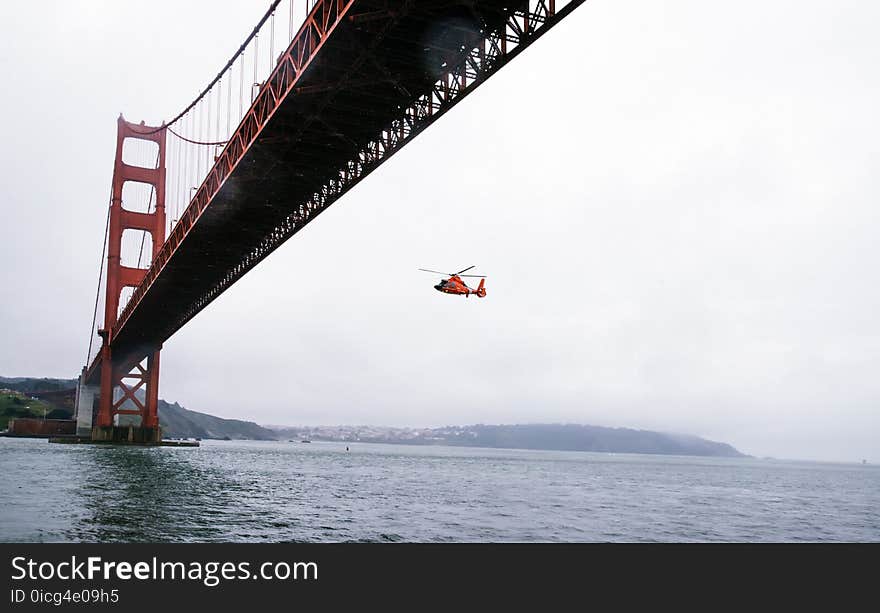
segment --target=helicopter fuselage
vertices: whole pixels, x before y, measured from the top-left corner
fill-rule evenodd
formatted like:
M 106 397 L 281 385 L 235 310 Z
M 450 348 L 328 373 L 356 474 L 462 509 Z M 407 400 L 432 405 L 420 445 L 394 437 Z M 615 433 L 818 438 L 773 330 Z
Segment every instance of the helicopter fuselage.
M 479 287 L 475 289 L 467 286 L 458 275 L 454 275 L 449 278 L 441 281 L 433 287 L 438 291 L 449 294 L 468 296 L 473 293 L 479 297 L 484 297 L 486 294 L 483 280 L 481 280 Z
M 420 271 L 444 275 L 448 277 L 440 281 L 434 288 L 438 291 L 449 294 L 467 296 L 474 294 L 481 298 L 486 296 L 485 283 L 485 275 L 473 275 L 475 274 L 461 275 L 475 267 L 472 265 L 456 273 L 444 273 L 440 271 L 420 268 Z M 468 287 L 461 277 L 480 277 L 480 283 L 476 289 Z

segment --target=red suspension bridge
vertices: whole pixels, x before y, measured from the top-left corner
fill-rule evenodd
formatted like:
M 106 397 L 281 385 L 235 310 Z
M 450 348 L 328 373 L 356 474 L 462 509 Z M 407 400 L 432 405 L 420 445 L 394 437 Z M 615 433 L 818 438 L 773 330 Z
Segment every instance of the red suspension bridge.
M 320 0 L 307 2 L 276 0 L 230 60 L 199 96 L 174 119 L 157 127 L 131 123 L 119 117 L 116 155 L 96 310 L 104 293 L 104 313 L 100 347 L 91 346 L 77 392 L 77 431 L 98 441 L 121 440 L 148 443 L 160 440 L 157 408 L 160 352 L 163 342 L 257 264 L 411 140 L 586 0 Z

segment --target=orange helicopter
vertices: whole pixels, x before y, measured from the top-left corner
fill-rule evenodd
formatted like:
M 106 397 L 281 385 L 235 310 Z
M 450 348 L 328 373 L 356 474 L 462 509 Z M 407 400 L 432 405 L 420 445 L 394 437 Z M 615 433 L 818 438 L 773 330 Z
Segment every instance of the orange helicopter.
M 449 276 L 433 287 L 440 292 L 451 294 L 468 296 L 474 294 L 481 298 L 486 296 L 486 291 L 484 287 L 485 275 L 467 275 L 461 274 L 475 267 L 471 266 L 456 273 L 446 273 L 425 269 L 419 269 L 417 270 Z M 476 289 L 468 287 L 462 279 L 462 277 L 474 277 L 482 279 Z

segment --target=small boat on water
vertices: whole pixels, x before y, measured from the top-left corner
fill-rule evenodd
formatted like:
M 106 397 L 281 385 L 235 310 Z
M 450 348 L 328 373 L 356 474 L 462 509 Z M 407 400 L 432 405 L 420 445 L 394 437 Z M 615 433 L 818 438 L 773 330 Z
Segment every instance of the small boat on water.
M 305 439 L 301 440 L 301 443 L 310 443 L 312 442 L 308 439 Z

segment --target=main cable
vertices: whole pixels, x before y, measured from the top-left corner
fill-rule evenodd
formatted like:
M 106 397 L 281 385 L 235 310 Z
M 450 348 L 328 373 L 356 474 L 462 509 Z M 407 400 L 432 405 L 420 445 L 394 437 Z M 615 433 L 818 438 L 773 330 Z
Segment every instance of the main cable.
M 182 111 L 168 123 L 154 129 L 145 131 L 138 131 L 134 129 L 137 134 L 148 135 L 156 133 L 169 126 L 173 125 L 205 97 L 230 67 L 257 34 L 267 20 L 271 17 L 275 10 L 282 0 L 274 0 L 269 8 L 250 34 L 238 49 L 215 77 L 201 93 Z
M 109 233 L 109 225 L 112 202 L 112 194 L 111 199 L 108 205 L 107 214 L 105 225 L 105 233 L 101 259 L 100 262 L 95 304 L 93 315 L 93 319 L 90 332 L 89 348 L 87 354 L 86 367 L 88 367 L 91 356 L 91 351 L 93 344 L 101 286 L 101 282 L 103 277 L 104 263 L 107 246 L 107 241 Z

